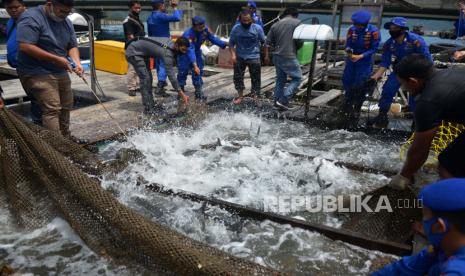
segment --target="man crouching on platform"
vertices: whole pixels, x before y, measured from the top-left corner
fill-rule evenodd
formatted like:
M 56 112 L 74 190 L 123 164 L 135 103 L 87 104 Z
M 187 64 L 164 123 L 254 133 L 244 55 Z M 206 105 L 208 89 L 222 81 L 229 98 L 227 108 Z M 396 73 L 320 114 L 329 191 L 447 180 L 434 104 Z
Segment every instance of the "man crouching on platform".
M 399 62 L 394 69 L 403 89 L 415 96 L 416 108 L 414 112 L 415 130 L 413 142 L 408 151 L 406 160 L 401 171 L 389 182 L 392 188 L 403 189 L 412 184 L 414 175 L 427 160 L 432 142 L 442 121 L 465 124 L 465 87 L 462 82 L 465 75 L 465 68 L 455 68 L 440 70 L 435 70 L 431 61 L 420 54 L 412 54 Z M 439 167 L 439 173 L 442 179 L 456 177 L 465 179 L 465 131 L 458 136 L 438 155 Z
M 189 99 L 181 89 L 176 77 L 176 73 L 174 68 L 177 54 L 178 55 L 186 54 L 190 44 L 189 40 L 183 37 L 178 38 L 174 44 L 173 43 L 170 38 L 160 37 L 138 37 L 128 43 L 126 51 L 126 57 L 128 61 L 134 68 L 140 79 L 140 85 L 142 98 L 142 102 L 144 106 L 144 114 L 151 115 L 157 115 L 164 111 L 163 105 L 155 103 L 152 92 L 152 87 L 153 77 L 151 72 L 149 58 L 161 59 L 164 62 L 169 79 L 173 87 L 178 94 L 180 103 L 187 105 Z

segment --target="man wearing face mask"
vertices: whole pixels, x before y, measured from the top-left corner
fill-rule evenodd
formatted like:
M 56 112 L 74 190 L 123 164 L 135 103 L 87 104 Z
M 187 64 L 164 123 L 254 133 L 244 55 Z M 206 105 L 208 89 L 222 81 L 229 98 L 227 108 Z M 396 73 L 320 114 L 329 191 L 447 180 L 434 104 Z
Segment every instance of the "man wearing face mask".
M 141 5 L 140 1 L 132 0 L 128 2 L 129 9 L 130 8 L 128 16 L 123 22 L 124 33 L 125 35 L 126 45 L 131 40 L 137 37 L 145 37 L 144 24 L 139 20 L 139 15 L 141 11 Z M 129 96 L 136 96 L 136 91 L 140 90 L 140 81 L 132 65 L 128 64 L 127 81 L 127 85 L 129 93 Z
M 187 55 L 182 55 L 178 57 L 178 81 L 183 90 L 186 84 L 187 77 L 192 68 L 191 76 L 192 74 L 192 82 L 195 88 L 195 99 L 206 101 L 206 97 L 203 93 L 202 87 L 203 85 L 203 80 L 202 80 L 204 64 L 202 56 L 201 45 L 207 40 L 223 49 L 227 46 L 228 43 L 223 41 L 210 32 L 209 28 L 205 25 L 206 21 L 204 17 L 200 16 L 196 16 L 192 18 L 192 27 L 186 30 L 183 34 L 184 37 L 190 41 L 191 45 Z
M 126 57 L 129 63 L 133 66 L 141 81 L 141 86 L 142 102 L 144 106 L 144 113 L 148 115 L 159 114 L 163 112 L 163 108 L 160 104 L 156 104 L 153 98 L 152 89 L 151 90 L 153 78 L 150 68 L 149 59 L 153 58 L 162 59 L 166 67 L 168 77 L 173 87 L 178 93 L 179 100 L 185 105 L 188 103 L 188 98 L 180 87 L 176 78 L 174 66 L 176 62 L 176 56 L 186 54 L 190 45 L 189 40 L 183 37 L 178 38 L 174 44 L 170 38 L 152 37 L 140 37 L 131 41 L 126 50 Z
M 249 0 L 247 4 L 247 7 L 251 14 L 253 22 L 263 28 L 263 23 L 260 16 L 257 13 L 257 4 L 253 1 Z M 238 16 L 235 26 L 241 24 L 240 19 Z
M 454 68 L 434 71 L 432 62 L 420 54 L 413 54 L 401 60 L 393 70 L 398 77 L 403 89 L 409 92 L 416 97 L 416 108 L 414 112 L 415 128 L 414 139 L 407 153 L 406 160 L 400 172 L 392 178 L 389 185 L 396 189 L 404 189 L 413 183 L 414 174 L 420 169 L 427 160 L 432 142 L 442 121 L 453 122 L 465 124 L 465 87 L 462 82 L 465 75 L 465 68 Z M 438 156 L 440 178 L 460 177 L 465 179 L 465 131 L 458 136 Z
M 51 0 L 45 5 L 29 9 L 18 19 L 17 28 L 17 41 L 19 45 L 18 64 L 17 71 L 22 84 L 26 91 L 31 92 L 39 103 L 43 114 L 42 121 L 45 128 L 61 133 L 63 136 L 72 138 L 69 131 L 70 111 L 73 106 L 73 96 L 71 88 L 71 81 L 68 73 L 73 71 L 79 75 L 84 74 L 80 61 L 76 37 L 72 23 L 67 17 L 71 12 L 74 4 L 74 0 Z M 75 68 L 71 68 L 70 59 L 74 62 Z
M 245 87 L 244 82 L 244 74 L 247 67 L 249 68 L 249 74 L 251 79 L 252 87 L 251 91 L 256 105 L 260 105 L 259 101 L 261 96 L 261 68 L 260 51 L 261 47 L 265 45 L 266 39 L 262 27 L 252 22 L 252 15 L 250 11 L 242 11 L 239 16 L 241 24 L 233 27 L 230 37 L 230 49 L 232 62 L 234 65 L 234 83 L 239 96 L 234 100 L 234 104 L 238 105 L 242 103 L 244 96 L 244 91 Z M 269 63 L 268 56 L 268 50 L 265 46 L 264 48 L 265 63 Z
M 463 195 L 465 194 L 465 179 L 447 179 L 427 186 L 422 189 L 419 195 L 419 199 L 422 203 L 423 207 L 423 229 L 430 244 L 430 246 L 416 255 L 405 257 L 372 274 L 374 276 L 407 275 L 465 275 L 465 199 Z
M 161 37 L 170 38 L 170 22 L 178 22 L 182 20 L 183 14 L 182 10 L 177 10 L 178 0 L 171 0 L 170 3 L 171 6 L 174 10 L 173 14 L 167 14 L 166 7 L 163 0 L 152 0 L 153 11 L 147 20 L 148 35 L 151 37 Z M 157 85 L 157 94 L 162 97 L 168 97 L 170 96 L 165 90 L 167 74 L 163 60 L 159 59 L 156 59 L 155 62 L 157 73 L 158 84 Z
M 345 67 L 342 80 L 345 93 L 345 99 L 343 107 L 339 112 L 341 116 L 348 120 L 358 120 L 357 112 L 362 105 L 366 94 L 364 90 L 362 91 L 361 86 L 369 79 L 373 69 L 373 56 L 377 51 L 381 37 L 378 29 L 369 23 L 372 14 L 366 10 L 361 10 L 354 13 L 352 17 L 353 26 L 350 27 L 347 34 L 346 47 L 347 56 L 345 62 Z
M 391 37 L 384 43 L 382 59 L 379 70 L 371 77 L 375 82 L 379 80 L 391 65 L 393 57 L 395 59 L 395 63 L 399 62 L 405 57 L 414 53 L 418 53 L 423 55 L 427 58 L 432 61 L 432 57 L 426 44 L 422 37 L 414 33 L 408 31 L 407 22 L 405 18 L 401 17 L 396 17 L 384 25 L 384 29 L 388 29 Z M 394 73 L 391 73 L 388 78 L 383 87 L 382 94 L 379 103 L 379 114 L 374 118 L 367 121 L 367 127 L 386 128 L 389 122 L 388 115 L 394 97 L 400 88 L 400 84 Z M 410 96 L 409 101 L 410 108 L 413 112 L 415 103 L 414 98 Z

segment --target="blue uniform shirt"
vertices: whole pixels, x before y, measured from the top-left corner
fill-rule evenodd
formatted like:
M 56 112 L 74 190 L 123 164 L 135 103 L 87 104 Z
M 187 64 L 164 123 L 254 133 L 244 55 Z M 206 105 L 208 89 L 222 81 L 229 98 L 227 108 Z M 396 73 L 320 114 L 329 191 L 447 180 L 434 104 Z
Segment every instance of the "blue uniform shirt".
M 169 22 L 177 22 L 181 20 L 183 16 L 182 10 L 175 10 L 172 15 L 163 12 L 157 11 L 153 11 L 149 18 L 147 20 L 148 35 L 152 37 L 170 37 L 170 31 Z
M 379 30 L 374 26 L 369 24 L 366 29 L 359 29 L 354 26 L 348 29 L 346 44 L 346 49 L 352 49 L 354 54 L 358 55 L 363 54 L 363 59 L 359 61 L 371 61 L 373 55 L 378 49 L 381 38 Z
M 434 252 L 430 253 L 431 250 L 425 249 L 416 255 L 404 257 L 398 261 L 395 262 L 372 274 L 372 276 L 416 275 L 423 275 L 436 276 L 440 275 L 457 276 L 465 276 L 465 247 L 463 247 L 452 256 L 447 258 L 444 253 L 438 252 Z
M 262 27 L 256 24 L 252 24 L 249 29 L 244 28 L 241 24 L 234 26 L 231 32 L 229 41 L 231 48 L 235 47 L 236 52 L 237 56 L 243 59 L 256 59 L 260 58 L 260 47 L 265 43 L 266 39 Z
M 465 36 L 465 19 L 463 14 L 461 14 L 459 19 L 455 21 L 454 25 L 456 32 L 457 37 L 461 37 Z
M 191 46 L 189 49 L 187 54 L 191 63 L 194 64 L 196 63 L 196 55 L 199 56 L 201 55 L 201 45 L 207 40 L 216 45 L 222 48 L 226 48 L 226 43 L 217 37 L 209 31 L 208 26 L 201 32 L 196 32 L 192 27 L 183 32 L 183 37 L 187 38 L 191 42 Z
M 402 44 L 398 44 L 393 38 L 389 38 L 385 43 L 383 47 L 383 51 L 382 60 L 380 64 L 381 67 L 388 68 L 391 64 L 393 56 L 397 61 L 399 61 L 406 56 L 407 56 L 413 53 L 416 53 L 424 55 L 427 58 L 432 61 L 432 57 L 426 44 L 423 38 L 419 35 L 410 32 L 406 32 L 406 35 Z
M 39 6 L 34 8 L 30 8 L 21 15 L 17 22 L 17 43 L 21 42 L 35 45 L 40 48 L 48 52 L 61 57 L 67 57 L 70 49 L 77 47 L 77 42 L 75 32 L 72 24 L 69 19 L 59 22 L 55 22 L 45 13 L 44 6 Z M 19 51 L 18 56 L 18 65 L 17 70 L 19 75 L 36 75 L 59 74 L 66 74 L 65 70 L 50 62 L 36 59 Z
M 17 30 L 16 26 L 16 22 L 17 21 L 12 18 L 11 17 L 7 23 L 7 59 L 8 63 L 11 67 L 16 68 L 18 64 L 18 50 L 19 46 L 16 40 L 16 34 Z

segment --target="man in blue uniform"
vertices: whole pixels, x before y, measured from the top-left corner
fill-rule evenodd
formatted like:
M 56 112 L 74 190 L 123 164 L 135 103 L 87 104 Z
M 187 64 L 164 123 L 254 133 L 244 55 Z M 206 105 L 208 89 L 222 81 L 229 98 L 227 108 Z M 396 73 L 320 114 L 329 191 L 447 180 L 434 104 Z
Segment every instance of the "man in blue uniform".
M 428 239 L 430 246 L 416 255 L 405 257 L 372 274 L 373 276 L 404 275 L 465 275 L 465 199 L 463 196 L 465 193 L 465 179 L 454 178 L 452 179 L 442 180 L 436 183 L 424 187 L 420 193 L 419 198 L 423 205 L 423 229 L 425 234 Z
M 164 4 L 164 0 L 152 0 L 153 12 L 147 20 L 148 34 L 151 37 L 159 37 L 170 38 L 170 28 L 169 26 L 170 22 L 179 22 L 182 18 L 183 14 L 181 10 L 177 10 L 177 1 L 172 0 L 170 3 L 174 11 L 172 15 L 166 14 L 166 8 Z M 157 88 L 157 94 L 164 97 L 170 97 L 165 91 L 166 81 L 167 75 L 166 71 L 165 66 L 162 59 L 155 59 L 157 74 L 158 81 Z
M 401 59 L 414 53 L 420 53 L 432 61 L 432 58 L 428 48 L 423 38 L 418 35 L 408 31 L 407 22 L 405 18 L 401 17 L 395 17 L 390 22 L 385 23 L 384 28 L 388 29 L 391 37 L 384 43 L 383 50 L 382 61 L 378 70 L 372 77 L 376 81 L 380 79 L 390 66 L 393 58 L 395 59 L 394 63 L 400 62 Z M 386 128 L 389 122 L 387 113 L 390 109 L 393 99 L 400 87 L 400 83 L 397 79 L 395 74 L 391 73 L 383 87 L 381 98 L 379 102 L 379 114 L 374 118 L 367 121 L 367 127 Z M 414 110 L 414 100 L 411 96 L 409 103 L 411 110 Z
M 345 93 L 345 99 L 343 107 L 340 111 L 346 120 L 358 120 L 358 114 L 365 98 L 366 92 L 362 87 L 370 77 L 372 73 L 373 54 L 375 54 L 378 48 L 381 39 L 379 30 L 374 26 L 369 23 L 371 16 L 370 12 L 366 10 L 361 10 L 354 13 L 352 17 L 353 26 L 350 27 L 347 34 L 346 47 L 346 51 L 348 55 L 345 62 L 345 68 L 342 80 Z
M 455 33 L 458 39 L 459 38 L 465 36 L 465 5 L 462 1 L 460 4 L 459 2 L 459 19 L 458 19 L 454 22 L 455 32 Z
M 208 28 L 205 24 L 205 18 L 200 16 L 196 16 L 192 18 L 192 27 L 188 29 L 183 33 L 183 37 L 187 38 L 190 41 L 191 45 L 187 55 L 182 55 L 178 57 L 178 81 L 183 90 L 186 84 L 187 77 L 192 68 L 192 81 L 195 88 L 195 95 L 196 99 L 207 100 L 202 91 L 203 81 L 202 79 L 204 64 L 202 56 L 201 45 L 207 40 L 216 45 L 224 49 L 228 43 L 223 41 L 210 32 Z

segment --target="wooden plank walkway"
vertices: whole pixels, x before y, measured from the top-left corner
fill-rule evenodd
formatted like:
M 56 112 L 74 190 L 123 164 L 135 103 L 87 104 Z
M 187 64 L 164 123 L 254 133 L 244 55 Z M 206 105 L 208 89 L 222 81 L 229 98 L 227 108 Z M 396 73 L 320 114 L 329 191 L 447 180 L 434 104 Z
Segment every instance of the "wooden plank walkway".
M 143 118 L 141 115 L 143 108 L 140 96 L 134 97 L 127 96 L 126 79 L 126 75 L 116 75 L 109 73 L 98 71 L 97 74 L 100 85 L 107 96 L 107 100 L 104 104 L 112 115 L 125 131 L 129 129 L 141 126 Z M 104 110 L 101 105 L 96 104 L 90 106 L 77 109 L 71 112 L 71 130 L 74 136 L 94 142 L 99 141 L 113 137 L 120 132 Z M 213 67 L 206 67 L 206 71 L 215 71 L 219 73 L 204 78 L 204 91 L 208 98 L 208 103 L 220 99 L 231 99 L 237 96 L 233 81 L 233 71 L 229 69 L 217 69 Z M 26 96 L 18 79 L 14 79 L 0 82 L 5 92 L 5 99 L 12 99 Z M 80 98 L 95 99 L 89 88 L 83 81 L 73 74 L 71 75 L 73 92 Z M 274 86 L 276 76 L 274 67 L 268 66 L 262 68 L 262 88 L 263 92 L 272 90 Z M 173 97 L 167 98 L 156 98 L 156 100 L 168 105 L 174 105 L 176 101 L 176 95 L 169 84 L 168 91 Z M 189 77 L 186 89 L 187 93 L 193 101 L 193 88 Z M 317 64 L 316 69 L 316 76 L 320 76 L 324 68 L 324 64 Z M 247 72 L 245 76 L 246 92 L 250 90 L 250 79 Z M 304 79 L 308 72 L 308 66 L 303 66 Z M 8 66 L 0 65 L 0 69 L 9 70 Z M 90 82 L 90 77 L 87 72 L 84 77 Z

